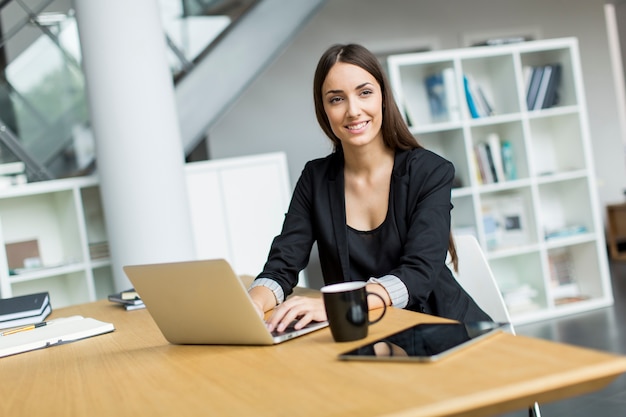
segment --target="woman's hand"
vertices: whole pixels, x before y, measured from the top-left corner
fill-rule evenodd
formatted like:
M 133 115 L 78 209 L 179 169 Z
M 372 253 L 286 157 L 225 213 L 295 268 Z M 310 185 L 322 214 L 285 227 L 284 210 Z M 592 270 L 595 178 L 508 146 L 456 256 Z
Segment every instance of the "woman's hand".
M 276 307 L 268 321 L 268 330 L 272 331 L 276 330 L 280 332 L 284 331 L 287 326 L 295 320 L 298 320 L 294 327 L 299 330 L 314 320 L 318 322 L 327 320 L 323 300 L 320 298 L 316 298 L 297 296 L 292 296 L 284 302 Z

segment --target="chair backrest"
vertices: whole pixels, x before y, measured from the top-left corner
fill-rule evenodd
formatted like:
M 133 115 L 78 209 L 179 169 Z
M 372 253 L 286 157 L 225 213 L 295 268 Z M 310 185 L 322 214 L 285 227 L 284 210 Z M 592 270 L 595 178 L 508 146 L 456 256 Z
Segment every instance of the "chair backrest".
M 461 285 L 484 311 L 491 316 L 494 321 L 509 323 L 511 322 L 509 313 L 498 286 L 490 267 L 478 242 L 474 236 L 470 235 L 459 235 L 454 237 L 458 259 L 458 273 L 453 272 L 457 280 Z

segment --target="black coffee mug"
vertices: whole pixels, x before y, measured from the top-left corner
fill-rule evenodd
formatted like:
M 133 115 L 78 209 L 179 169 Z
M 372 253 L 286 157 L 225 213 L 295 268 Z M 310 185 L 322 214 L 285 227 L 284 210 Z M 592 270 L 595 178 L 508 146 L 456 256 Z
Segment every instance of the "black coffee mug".
M 351 281 L 327 285 L 321 288 L 327 317 L 333 338 L 337 342 L 344 342 L 358 340 L 366 337 L 368 333 L 368 326 L 376 323 L 382 319 L 386 311 L 386 305 L 384 299 L 378 294 L 366 291 L 366 282 L 360 281 Z M 372 321 L 369 320 L 369 311 L 367 299 L 371 295 L 379 297 L 383 302 L 384 309 L 378 318 Z

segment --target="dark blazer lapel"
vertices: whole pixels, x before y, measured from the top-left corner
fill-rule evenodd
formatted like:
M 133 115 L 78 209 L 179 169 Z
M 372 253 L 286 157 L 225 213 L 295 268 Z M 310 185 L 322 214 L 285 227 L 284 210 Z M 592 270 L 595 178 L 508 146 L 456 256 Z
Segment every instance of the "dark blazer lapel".
M 349 255 L 347 239 L 347 229 L 346 224 L 344 183 L 343 164 L 343 154 L 339 151 L 334 155 L 332 168 L 329 170 L 328 185 L 328 193 L 330 208 L 330 213 L 334 213 L 331 217 L 332 225 L 337 245 L 337 249 L 344 281 L 350 281 Z
M 403 243 L 405 242 L 408 224 L 408 214 L 410 211 L 406 204 L 409 200 L 408 196 L 409 190 L 409 177 L 407 169 L 407 160 L 409 155 L 409 151 L 402 151 L 398 150 L 395 155 L 394 162 L 394 166 L 392 174 L 392 183 L 394 199 L 395 202 L 394 207 L 396 222 L 396 226 Z M 404 204 L 400 204 L 400 202 L 404 202 Z

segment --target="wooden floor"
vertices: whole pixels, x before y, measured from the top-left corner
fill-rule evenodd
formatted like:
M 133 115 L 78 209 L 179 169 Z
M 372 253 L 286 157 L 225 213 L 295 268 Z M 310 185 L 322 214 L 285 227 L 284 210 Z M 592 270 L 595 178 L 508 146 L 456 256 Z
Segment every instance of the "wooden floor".
M 516 326 L 517 333 L 626 355 L 626 261 L 615 261 L 610 264 L 615 303 L 613 306 L 585 313 L 524 325 Z M 626 376 L 625 374 L 605 389 L 591 394 L 540 406 L 542 417 L 590 417 L 626 417 Z M 501 417 L 517 417 L 528 416 L 525 412 L 507 414 Z

